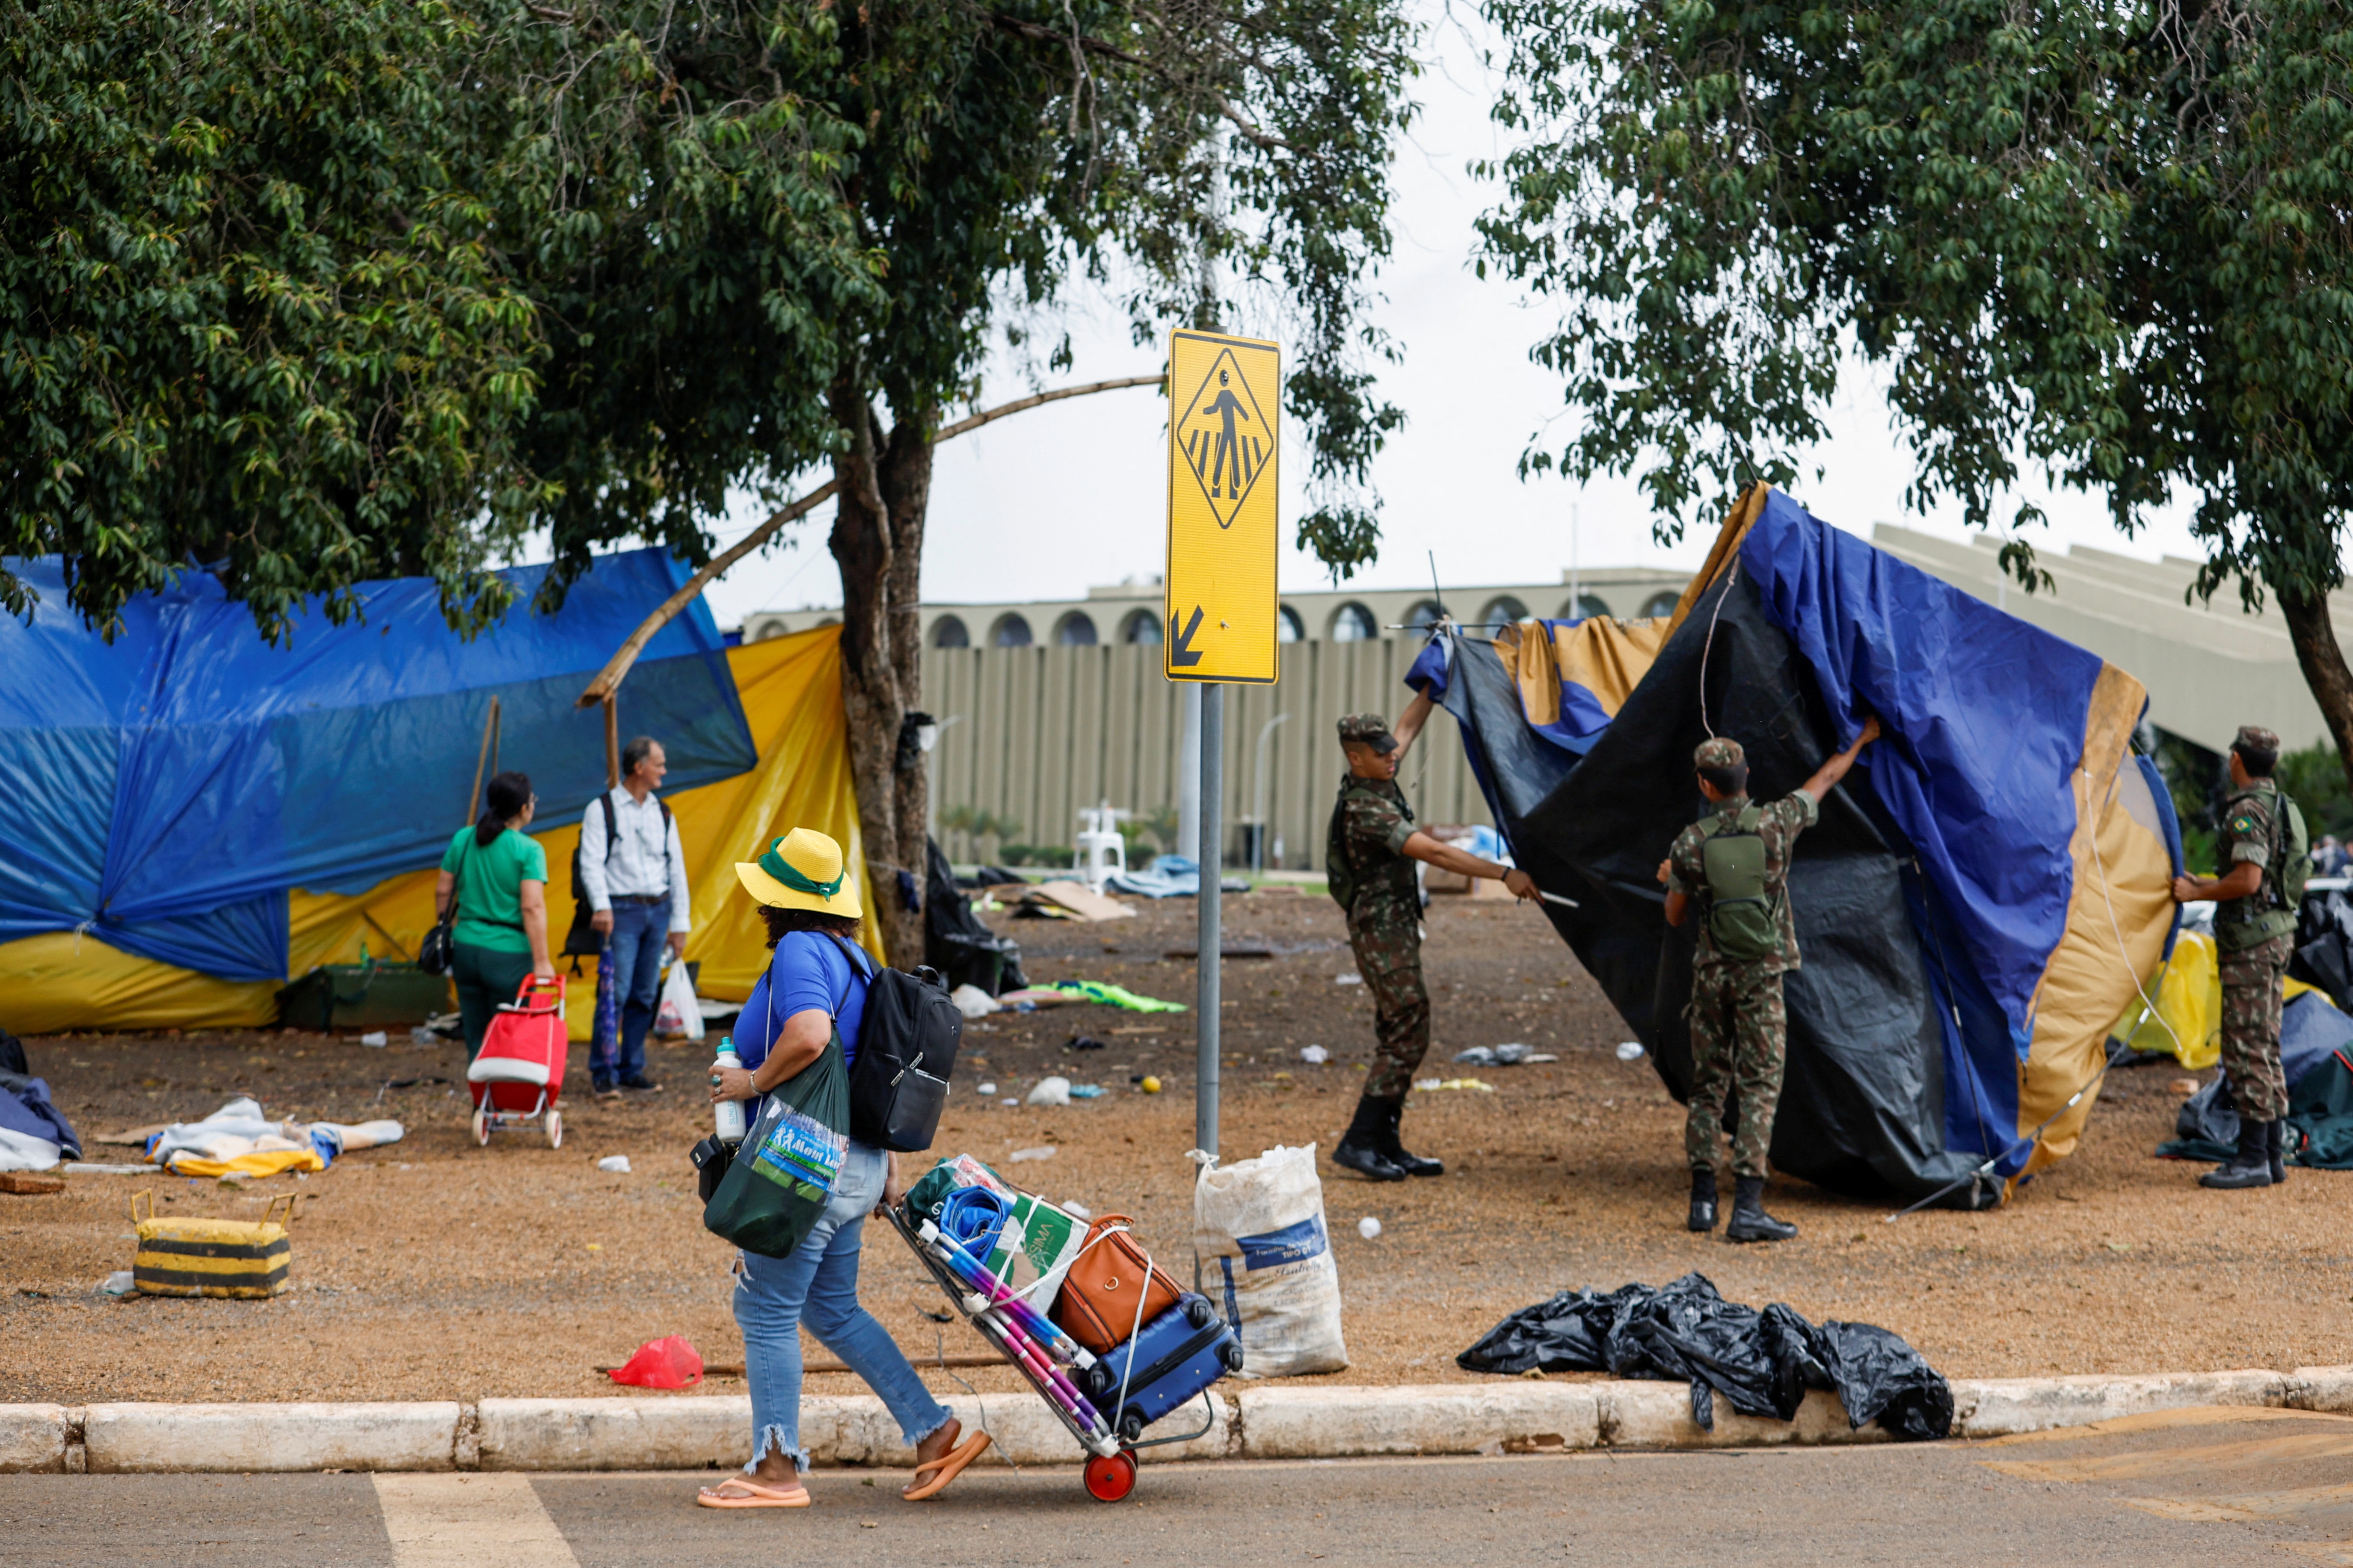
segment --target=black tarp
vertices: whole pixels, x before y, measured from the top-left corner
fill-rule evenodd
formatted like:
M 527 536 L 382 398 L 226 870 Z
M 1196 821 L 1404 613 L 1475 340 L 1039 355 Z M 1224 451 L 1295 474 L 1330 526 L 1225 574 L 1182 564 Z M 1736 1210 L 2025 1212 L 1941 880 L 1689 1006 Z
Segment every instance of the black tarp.
M 1516 861 L 1546 889 L 1580 901 L 1577 910 L 1546 903 L 1546 913 L 1645 1046 L 1670 1093 L 1687 1101 L 1693 1061 L 1683 1011 L 1690 992 L 1693 934 L 1666 927 L 1656 868 L 1679 832 L 1704 811 L 1690 759 L 1712 730 L 1742 740 L 1757 799 L 1776 799 L 1801 784 L 1835 749 L 1816 682 L 1787 635 L 1767 619 L 1744 573 L 1728 573 L 1710 588 L 1581 759 L 1535 733 L 1525 721 L 1510 676 L 1489 645 L 1455 635 L 1444 697 Z M 1787 977 L 1788 1065 L 1769 1152 L 1776 1169 L 1853 1195 L 1910 1204 L 1968 1174 L 1985 1156 L 1947 1150 L 1944 1025 L 1915 913 L 1926 909 L 1919 879 L 1858 771 L 1822 804 L 1820 823 L 1799 838 L 1789 885 L 1803 966 Z M 2000 1182 L 1991 1175 L 1967 1182 L 1942 1202 L 1952 1207 L 1988 1207 L 2000 1200 Z M 2010 1135 L 1999 1110 L 1988 1110 L 1981 1144 L 1999 1150 Z
M 1017 942 L 991 931 L 973 910 L 936 839 L 928 841 L 927 874 L 923 910 L 925 928 L 925 963 L 944 976 L 951 988 L 970 983 L 992 996 L 1027 986 Z

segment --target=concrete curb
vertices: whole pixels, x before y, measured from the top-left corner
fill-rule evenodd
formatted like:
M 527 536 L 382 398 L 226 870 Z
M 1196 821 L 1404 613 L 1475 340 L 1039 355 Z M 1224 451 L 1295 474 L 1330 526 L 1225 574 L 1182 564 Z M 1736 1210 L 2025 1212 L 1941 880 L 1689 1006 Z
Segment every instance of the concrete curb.
M 465 1470 L 548 1471 L 724 1468 L 741 1462 L 749 1442 L 749 1398 L 714 1395 L 364 1404 L 0 1405 L 0 1472 L 111 1473 Z M 1713 1432 L 1692 1421 L 1687 1388 L 1665 1383 L 1527 1381 L 1388 1387 L 1246 1385 L 1214 1395 L 1215 1419 L 1201 1437 L 1141 1451 L 1145 1461 L 1552 1452 L 1887 1442 L 1876 1425 L 1852 1429 L 1835 1394 L 1813 1390 L 1789 1424 L 1742 1416 L 1718 1400 Z M 2079 1426 L 2150 1412 L 2197 1406 L 2267 1406 L 2353 1415 L 2353 1366 L 2295 1370 L 1954 1381 L 1956 1437 L 1979 1439 Z M 819 1466 L 893 1466 L 906 1461 L 900 1433 L 876 1397 L 805 1397 L 801 1437 Z M 947 1401 L 966 1427 L 987 1426 L 996 1439 L 985 1463 L 1053 1464 L 1075 1461 L 1077 1447 L 1035 1397 L 1008 1394 Z M 1167 1425 L 1187 1431 L 1198 1417 L 1180 1412 Z

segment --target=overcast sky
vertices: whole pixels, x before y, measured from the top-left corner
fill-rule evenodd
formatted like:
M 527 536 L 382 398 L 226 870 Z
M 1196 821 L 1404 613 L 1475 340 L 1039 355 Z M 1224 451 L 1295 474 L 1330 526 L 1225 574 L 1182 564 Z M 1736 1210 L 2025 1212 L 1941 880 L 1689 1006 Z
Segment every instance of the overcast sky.
M 1556 581 L 1576 550 L 1584 566 L 1700 563 L 1704 538 L 1663 550 L 1651 539 L 1651 513 L 1629 481 L 1602 481 L 1578 489 L 1556 476 L 1521 481 L 1515 466 L 1531 436 L 1563 418 L 1560 381 L 1526 358 L 1546 321 L 1546 307 L 1511 286 L 1472 273 L 1472 221 L 1493 193 L 1465 172 L 1468 162 L 1504 151 L 1486 116 L 1493 79 L 1459 5 L 1451 18 L 1428 3 L 1430 69 L 1416 85 L 1423 118 L 1397 165 L 1396 256 L 1382 279 L 1381 321 L 1405 348 L 1405 363 L 1386 373 L 1382 390 L 1409 417 L 1376 464 L 1384 537 L 1379 562 L 1356 580 L 1368 586 L 1413 586 L 1427 581 L 1429 550 L 1448 585 Z M 1089 586 L 1159 572 L 1164 543 L 1165 432 L 1162 400 L 1149 388 L 1101 395 L 1021 414 L 939 448 L 924 563 L 924 594 L 936 601 L 1081 596 Z M 1859 369 L 1841 390 L 1831 438 L 1816 456 L 1827 476 L 1796 489 L 1824 521 L 1865 534 L 1882 520 L 1966 537 L 1957 507 L 1924 519 L 1903 510 L 1911 462 L 1891 430 L 1882 391 Z M 839 605 L 839 577 L 823 545 L 830 508 L 794 529 L 786 544 L 737 565 L 708 595 L 723 626 L 754 609 Z M 2183 504 L 2130 542 L 2113 530 L 2098 500 L 2035 484 L 2026 489 L 2053 520 L 2042 549 L 2080 542 L 2144 556 L 2195 554 Z M 1058 385 L 1158 371 L 1160 353 L 1130 346 L 1124 322 L 1102 304 L 1082 300 L 1071 326 L 1078 363 Z M 1327 574 L 1308 555 L 1286 548 L 1282 583 L 1294 592 L 1325 585 Z M 1021 395 L 1030 388 L 1008 365 L 990 374 L 982 405 Z M 1285 486 L 1285 540 L 1304 506 L 1297 486 Z M 748 505 L 724 531 L 735 538 L 761 514 Z M 1286 479 L 1305 466 L 1287 456 Z

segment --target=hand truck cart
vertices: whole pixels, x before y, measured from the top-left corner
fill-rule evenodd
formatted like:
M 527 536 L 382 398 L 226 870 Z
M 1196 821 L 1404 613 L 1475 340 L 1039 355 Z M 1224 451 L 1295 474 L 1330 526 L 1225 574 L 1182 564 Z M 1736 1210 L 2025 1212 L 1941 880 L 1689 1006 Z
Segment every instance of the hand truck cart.
M 1020 1373 L 1087 1455 L 1082 1481 L 1091 1497 L 1114 1503 L 1131 1495 L 1137 1478 L 1136 1449 L 1188 1441 L 1206 1436 L 1215 1426 L 1219 1413 L 1210 1394 L 1203 1390 L 1204 1425 L 1197 1430 L 1146 1440 L 1136 1431 L 1116 1433 L 1067 1368 L 1083 1374 L 1098 1359 L 928 1220 L 910 1216 L 902 1204 L 887 1210 L 894 1226 L 963 1318 Z

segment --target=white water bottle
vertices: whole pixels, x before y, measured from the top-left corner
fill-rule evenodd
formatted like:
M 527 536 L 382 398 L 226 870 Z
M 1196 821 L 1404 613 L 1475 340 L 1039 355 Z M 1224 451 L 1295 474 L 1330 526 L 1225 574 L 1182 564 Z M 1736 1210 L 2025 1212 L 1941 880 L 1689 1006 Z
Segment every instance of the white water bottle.
M 715 1133 L 719 1140 L 727 1143 L 739 1143 L 746 1135 L 744 1101 L 727 1099 L 715 1103 Z M 714 1064 L 714 1068 L 740 1068 L 742 1064 L 733 1046 L 732 1036 L 723 1037 Z M 720 1080 L 714 1070 L 712 1085 L 718 1087 Z

